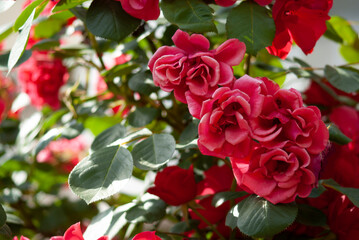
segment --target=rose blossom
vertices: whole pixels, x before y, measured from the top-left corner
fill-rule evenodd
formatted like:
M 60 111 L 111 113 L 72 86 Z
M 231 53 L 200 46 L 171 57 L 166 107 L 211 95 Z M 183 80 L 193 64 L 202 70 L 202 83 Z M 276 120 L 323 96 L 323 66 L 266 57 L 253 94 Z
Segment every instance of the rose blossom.
M 195 180 L 192 166 L 188 169 L 183 169 L 179 167 L 175 166 L 166 167 L 163 171 L 157 173 L 156 177 L 154 182 L 155 186 L 148 189 L 149 193 L 156 195 L 168 204 L 170 205 L 177 206 L 188 202 L 195 198 L 197 191 L 196 184 Z
M 19 237 L 16 236 L 12 239 L 15 240 L 30 240 L 29 238 L 22 236 L 21 235 L 20 239 L 17 238 Z
M 151 20 L 155 20 L 159 17 L 160 13 L 159 4 L 159 0 L 118 0 L 116 1 L 120 1 L 123 9 L 125 11 L 130 15 L 136 18 L 146 20 L 144 21 Z
M 148 65 L 153 75 L 155 85 L 160 86 L 162 90 L 169 92 L 174 91 L 175 98 L 184 103 L 188 103 L 188 107 L 190 112 L 194 117 L 199 118 L 202 102 L 210 98 L 219 85 L 222 86 L 232 84 L 234 79 L 232 66 L 238 65 L 243 58 L 245 51 L 245 44 L 236 39 L 230 39 L 220 45 L 217 49 L 209 50 L 210 44 L 207 38 L 199 34 L 192 34 L 191 36 L 187 33 L 180 30 L 177 30 L 172 39 L 176 47 L 163 46 L 158 49 L 150 60 Z
M 33 105 L 37 107 L 41 107 L 47 104 L 54 109 L 58 109 L 60 106 L 60 102 L 58 96 L 59 90 L 62 85 L 64 85 L 67 80 L 68 76 L 67 70 L 60 59 L 54 59 L 47 53 L 33 52 L 32 56 L 24 63 L 19 66 L 18 71 L 18 78 L 21 84 L 23 91 L 26 92 L 29 96 Z
M 306 55 L 311 53 L 317 41 L 326 31 L 326 20 L 331 19 L 328 15 L 330 9 L 331 9 L 333 2 L 332 0 L 276 0 L 273 7 L 273 17 L 276 27 L 275 37 L 271 46 L 267 48 L 270 53 L 284 59 L 288 54 L 291 48 L 293 39 Z
M 221 158 L 230 157 L 243 157 L 247 155 L 250 149 L 252 141 L 251 137 L 251 130 L 248 121 L 249 119 L 258 117 L 259 113 L 261 112 L 264 99 L 262 92 L 262 81 L 246 75 L 235 81 L 232 89 L 226 87 L 222 87 L 216 90 L 212 97 L 203 103 L 201 114 L 201 118 L 198 129 L 199 138 L 198 141 L 198 146 L 202 154 L 214 156 Z
M 67 229 L 64 235 L 65 236 L 55 236 L 50 238 L 50 240 L 84 240 L 80 225 L 79 221 L 78 223 L 74 224 Z M 108 240 L 108 238 L 107 236 L 103 236 L 97 239 L 98 240 Z
M 143 232 L 138 234 L 134 236 L 132 240 L 161 240 L 161 238 L 155 235 L 155 231 L 145 231 L 147 232 Z
M 231 6 L 236 3 L 237 0 L 215 0 L 216 4 L 220 6 L 226 7 Z
M 264 101 L 262 111 L 257 118 L 250 119 L 250 126 L 252 130 L 252 137 L 267 147 L 272 148 L 282 147 L 288 143 L 297 144 L 299 147 L 306 148 L 310 154 L 318 154 L 323 151 L 328 141 L 329 133 L 324 123 L 321 119 L 321 114 L 318 108 L 314 106 L 304 107 L 302 98 L 299 92 L 294 89 L 279 89 L 279 86 L 265 78 L 260 79 L 265 83 L 266 94 Z
M 240 159 L 238 158 L 231 158 L 234 175 L 239 186 L 249 193 L 254 193 L 266 199 L 274 204 L 281 203 L 288 203 L 293 201 L 297 195 L 300 197 L 307 197 L 310 193 L 316 182 L 315 172 L 314 174 L 311 169 L 311 164 L 315 165 L 315 164 L 306 150 L 296 146 L 285 146 L 284 148 L 268 149 L 264 147 L 259 147 L 255 148 L 248 157 Z

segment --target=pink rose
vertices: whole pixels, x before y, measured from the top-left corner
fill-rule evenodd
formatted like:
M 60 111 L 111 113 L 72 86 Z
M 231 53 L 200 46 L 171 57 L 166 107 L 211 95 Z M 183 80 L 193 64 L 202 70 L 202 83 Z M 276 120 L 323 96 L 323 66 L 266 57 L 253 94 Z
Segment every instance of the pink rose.
M 163 90 L 169 92 L 174 91 L 175 98 L 184 103 L 188 103 L 189 111 L 194 117 L 199 118 L 202 102 L 210 98 L 219 85 L 223 86 L 232 84 L 234 79 L 232 66 L 238 65 L 243 58 L 245 51 L 245 44 L 236 39 L 229 39 L 217 48 L 213 50 L 209 50 L 210 43 L 203 35 L 197 34 L 192 34 L 191 37 L 188 33 L 178 30 L 172 38 L 176 47 L 172 47 L 164 46 L 159 48 L 149 62 L 149 67 L 152 72 L 155 85 L 159 86 Z
M 177 166 L 171 166 L 166 168 L 162 171 L 157 173 L 154 184 L 156 185 L 148 189 L 149 193 L 156 195 L 168 204 L 171 205 L 176 206 L 184 204 L 194 199 L 197 193 L 197 189 L 192 165 L 189 169 L 183 169 Z
M 31 240 L 29 238 L 22 236 L 21 235 L 20 239 L 16 236 L 12 239 L 15 240 Z
M 60 88 L 67 81 L 68 75 L 66 67 L 62 63 L 61 59 L 54 59 L 47 53 L 33 52 L 32 56 L 24 63 L 18 68 L 18 77 L 22 87 L 23 91 L 27 93 L 29 96 L 33 105 L 37 107 L 41 107 L 47 104 L 54 109 L 58 109 L 60 106 L 59 96 L 58 98 Z
M 143 232 L 138 234 L 134 236 L 132 240 L 161 240 L 161 238 L 155 235 L 155 231 L 145 231 L 147 232 Z
M 159 0 L 118 0 L 116 1 L 120 1 L 123 9 L 125 11 L 130 15 L 136 18 L 146 20 L 144 21 L 151 20 L 155 20 L 160 16 Z
M 249 152 L 252 143 L 251 134 L 251 128 L 247 120 L 258 117 L 261 111 L 264 99 L 264 95 L 262 95 L 262 81 L 246 75 L 235 81 L 232 89 L 225 87 L 218 88 L 214 93 L 212 97 L 203 103 L 198 131 L 199 135 L 198 146 L 201 152 L 206 155 L 216 156 L 220 158 L 231 157 L 236 157 L 240 158 L 246 156 Z
M 84 240 L 80 225 L 79 221 L 78 223 L 74 224 L 68 229 L 66 231 L 64 235 L 65 236 L 55 236 L 50 238 L 50 240 Z M 107 236 L 103 236 L 97 239 L 98 240 L 108 240 L 108 238 Z
M 257 118 L 252 118 L 250 121 L 250 125 L 252 130 L 252 137 L 267 147 L 272 148 L 282 147 L 290 142 L 307 149 L 310 154 L 318 154 L 324 150 L 329 138 L 329 133 L 325 125 L 321 119 L 321 114 L 318 108 L 313 106 L 304 107 L 302 98 L 300 94 L 297 90 L 293 89 L 288 90 L 273 86 L 273 81 L 269 87 L 268 79 L 262 78 L 265 84 L 267 90 L 267 94 L 265 97 L 262 111 Z
M 311 169 L 311 165 L 315 165 L 313 161 L 319 159 L 312 159 L 305 149 L 295 146 L 287 146 L 283 148 L 269 149 L 262 147 L 257 147 L 248 157 L 240 159 L 238 158 L 231 158 L 231 161 L 235 177 L 239 186 L 249 193 L 254 193 L 266 199 L 274 204 L 281 203 L 288 203 L 293 201 L 297 195 L 300 197 L 307 197 L 310 193 L 316 182 L 316 178 Z

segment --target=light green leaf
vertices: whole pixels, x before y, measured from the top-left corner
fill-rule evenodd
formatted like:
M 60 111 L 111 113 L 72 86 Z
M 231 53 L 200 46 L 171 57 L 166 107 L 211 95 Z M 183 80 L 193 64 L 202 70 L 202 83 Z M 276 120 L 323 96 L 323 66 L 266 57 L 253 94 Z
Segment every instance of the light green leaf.
M 29 36 L 30 31 L 34 17 L 35 13 L 35 10 L 33 10 L 29 17 L 23 26 L 20 33 L 17 38 L 10 52 L 8 64 L 8 74 L 16 64 L 25 51 L 26 46 Z
M 176 25 L 181 29 L 186 31 L 199 32 L 217 32 L 216 26 L 213 21 L 213 17 L 212 10 L 207 4 L 200 0 L 161 0 L 161 8 L 166 19 L 170 22 Z
M 256 55 L 258 51 L 266 47 L 271 45 L 275 35 L 275 26 L 273 18 L 269 16 L 269 11 L 265 8 L 251 1 L 245 1 L 238 6 L 232 9 L 228 15 L 226 27 L 227 31 L 228 37 L 232 38 L 236 38 L 245 43 L 246 47 L 246 52 L 252 55 Z
M 330 20 L 328 21 L 334 30 L 337 34 L 339 36 L 343 39 L 343 41 L 349 44 L 353 44 L 356 40 L 358 37 L 357 33 L 354 30 L 348 21 L 341 17 L 337 16 L 332 16 Z
M 155 134 L 150 137 L 136 144 L 132 150 L 132 154 L 134 161 L 135 166 L 141 169 L 146 170 L 153 170 L 157 169 L 163 165 L 167 163 L 172 156 L 175 150 L 175 141 L 172 135 L 168 134 Z
M 123 186 L 129 179 L 132 175 L 133 166 L 133 162 L 131 154 L 128 150 L 122 147 L 112 146 L 98 150 L 79 162 L 71 172 L 69 178 L 69 184 L 72 191 L 89 204 L 95 201 L 103 199 L 119 192 Z
M 13 27 L 14 31 L 18 31 L 28 20 L 31 16 L 35 9 L 40 5 L 45 3 L 49 1 L 50 0 L 36 0 L 32 2 L 24 9 L 16 20 Z M 37 18 L 35 16 L 35 14 L 33 18 Z
M 89 0 L 60 0 L 56 5 L 52 11 L 53 13 L 70 9 L 71 8 L 73 8 Z

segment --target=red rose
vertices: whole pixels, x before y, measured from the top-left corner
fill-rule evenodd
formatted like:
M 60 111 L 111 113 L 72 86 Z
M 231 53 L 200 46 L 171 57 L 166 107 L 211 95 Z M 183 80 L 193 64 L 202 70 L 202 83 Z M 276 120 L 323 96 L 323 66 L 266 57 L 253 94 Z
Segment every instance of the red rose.
M 232 66 L 238 65 L 243 58 L 245 51 L 245 44 L 236 39 L 232 39 L 228 40 L 214 50 L 209 50 L 210 43 L 203 35 L 197 34 L 190 35 L 178 29 L 172 38 L 176 47 L 172 47 L 164 46 L 159 48 L 149 62 L 149 67 L 153 75 L 155 85 L 160 86 L 162 90 L 169 92 L 173 90 L 176 99 L 184 103 L 188 103 L 188 107 L 190 112 L 194 117 L 199 118 L 202 102 L 210 98 L 219 85 L 225 85 L 232 84 L 234 79 Z
M 281 203 L 288 203 L 294 201 L 296 196 L 303 197 L 307 197 L 310 193 L 316 182 L 315 174 L 311 170 L 311 165 L 315 164 L 306 150 L 296 146 L 287 146 L 283 148 L 269 149 L 262 147 L 257 148 L 246 158 L 239 159 L 237 158 L 231 158 L 233 172 L 239 186 L 249 193 L 254 193 L 266 199 L 274 204 Z
M 323 35 L 326 30 L 326 20 L 331 19 L 328 15 L 330 9 L 331 9 L 333 2 L 332 0 L 276 0 L 273 7 L 273 16 L 276 26 L 276 32 L 275 37 L 271 46 L 267 48 L 270 53 L 284 59 L 290 51 L 293 39 L 305 54 L 311 53 L 318 39 Z
M 123 9 L 125 11 L 130 15 L 136 18 L 146 20 L 144 21 L 151 20 L 155 20 L 160 16 L 159 0 L 118 0 L 116 1 L 120 1 Z
M 132 240 L 161 240 L 161 238 L 155 235 L 155 231 L 145 231 L 147 232 L 143 232 L 138 234 L 134 236 Z
M 264 6 L 269 4 L 273 1 L 271 0 L 255 0 L 255 3 L 256 1 L 259 5 Z
M 202 154 L 214 156 L 221 158 L 230 157 L 243 157 L 247 155 L 250 149 L 252 141 L 251 136 L 251 130 L 248 121 L 249 119 L 258 117 L 259 113 L 261 112 L 264 96 L 262 93 L 262 81 L 245 75 L 236 81 L 231 89 L 227 87 L 222 87 L 216 90 L 212 97 L 203 103 L 201 114 L 201 118 L 198 129 L 199 138 L 198 141 L 198 146 Z
M 24 63 L 18 68 L 18 77 L 23 89 L 29 96 L 33 105 L 37 107 L 41 107 L 47 104 L 54 109 L 60 108 L 60 102 L 58 96 L 59 90 L 62 85 L 64 85 L 67 80 L 68 76 L 67 70 L 60 59 L 54 59 L 50 57 L 48 53 L 33 52 L 32 56 Z
M 65 236 L 55 236 L 50 238 L 50 240 L 84 240 L 80 225 L 79 221 L 78 223 L 74 224 L 67 229 L 64 235 Z M 103 236 L 97 239 L 98 240 L 108 240 L 108 238 L 107 236 Z
M 230 191 L 232 182 L 234 178 L 231 168 L 226 165 L 222 165 L 224 166 L 213 166 L 209 169 L 204 172 L 205 177 L 204 180 L 200 181 L 197 186 L 198 191 L 198 195 L 203 196 L 225 191 Z
M 158 172 L 154 182 L 155 186 L 148 189 L 149 193 L 156 195 L 170 205 L 177 206 L 188 202 L 195 198 L 197 191 L 196 184 L 192 167 L 187 170 L 176 166 L 172 166 L 170 167 L 166 167 L 162 172 Z
M 236 3 L 237 0 L 215 0 L 216 4 L 221 6 L 226 7 L 231 6 Z

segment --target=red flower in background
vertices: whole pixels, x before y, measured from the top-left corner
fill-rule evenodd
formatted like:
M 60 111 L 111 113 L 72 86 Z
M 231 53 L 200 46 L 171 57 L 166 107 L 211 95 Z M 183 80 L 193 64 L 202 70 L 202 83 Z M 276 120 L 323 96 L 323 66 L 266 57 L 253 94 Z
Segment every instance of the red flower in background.
M 68 76 L 67 70 L 60 59 L 54 59 L 47 53 L 33 52 L 32 56 L 24 63 L 19 66 L 18 71 L 18 78 L 20 82 L 22 88 L 24 92 L 28 94 L 30 98 L 33 105 L 39 108 L 47 104 L 54 109 L 60 108 L 59 93 L 60 88 L 64 85 L 67 80 Z
M 116 0 L 121 2 L 122 7 L 127 13 L 136 18 L 146 20 L 144 21 L 151 20 L 155 20 L 160 16 L 159 0 Z
M 7 116 L 12 115 L 11 108 L 11 106 L 16 94 L 16 88 L 14 83 L 9 79 L 4 77 L 0 71 L 0 122 Z
M 84 240 L 80 225 L 79 221 L 78 223 L 74 224 L 67 229 L 64 235 L 65 236 L 55 236 L 50 238 L 50 240 Z M 103 236 L 97 239 L 98 240 L 108 240 L 108 238 L 107 236 Z
M 138 234 L 134 236 L 132 240 L 161 240 L 161 238 L 155 235 L 155 231 L 145 231 L 147 232 L 143 232 Z
M 219 85 L 223 86 L 232 84 L 234 79 L 232 66 L 238 65 L 243 58 L 245 51 L 245 44 L 236 39 L 229 39 L 214 50 L 209 50 L 210 42 L 203 35 L 197 34 L 192 34 L 191 36 L 187 33 L 180 30 L 177 30 L 172 39 L 176 47 L 172 47 L 164 46 L 159 48 L 150 60 L 148 65 L 153 75 L 155 85 L 160 86 L 162 90 L 169 92 L 174 91 L 175 98 L 184 103 L 188 103 L 188 107 L 190 112 L 194 117 L 199 118 L 202 102 L 210 98 Z
M 16 236 L 12 239 L 15 240 L 30 240 L 29 238 L 22 236 L 21 235 L 20 239 L 17 238 L 19 237 Z
M 288 54 L 291 48 L 293 39 L 306 55 L 311 53 L 318 39 L 323 35 L 326 30 L 326 20 L 330 19 L 328 13 L 332 6 L 333 2 L 332 0 L 302 0 L 298 1 L 294 0 L 276 0 L 273 7 L 273 16 L 276 26 L 276 32 L 275 37 L 271 46 L 267 48 L 270 53 L 284 59 Z
M 231 6 L 236 3 L 237 0 L 215 0 L 216 4 L 220 6 L 226 7 Z
M 149 193 L 156 195 L 168 204 L 171 205 L 176 206 L 187 203 L 195 198 L 197 191 L 196 184 L 195 180 L 192 166 L 188 169 L 183 169 L 177 166 L 166 167 L 163 171 L 157 173 L 156 177 L 154 182 L 155 186 L 148 189 Z
M 37 156 L 37 161 L 41 163 L 47 163 L 56 166 L 58 166 L 66 172 L 69 173 L 73 168 L 82 158 L 86 156 L 88 148 L 88 144 L 84 136 L 81 135 L 72 139 L 68 139 L 62 138 L 58 140 L 50 142 L 48 146 L 39 152 Z

